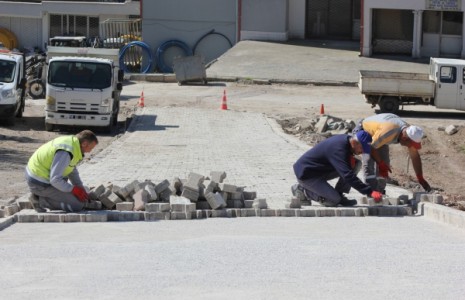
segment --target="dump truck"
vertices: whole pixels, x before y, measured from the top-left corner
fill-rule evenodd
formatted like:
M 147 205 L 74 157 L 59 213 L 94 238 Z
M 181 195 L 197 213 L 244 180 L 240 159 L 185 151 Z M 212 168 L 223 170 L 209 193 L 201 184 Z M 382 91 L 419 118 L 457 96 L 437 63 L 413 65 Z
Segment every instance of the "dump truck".
M 14 125 L 15 119 L 23 116 L 25 105 L 25 93 L 26 87 L 25 66 L 25 57 L 23 53 L 14 52 L 7 49 L 0 49 L 0 119 L 10 125 Z
M 441 58 L 430 58 L 429 73 L 390 72 L 382 71 L 360 70 L 359 82 L 358 86 L 366 101 L 374 107 L 378 105 L 381 112 L 395 113 L 399 110 L 400 106 L 409 105 L 429 105 L 444 109 L 448 109 L 465 110 L 465 60 Z
M 100 127 L 109 132 L 117 125 L 117 119 L 120 106 L 120 97 L 124 73 L 119 67 L 119 49 L 110 49 L 86 47 L 60 46 L 48 46 L 47 51 L 46 95 L 45 118 L 45 129 L 52 132 L 58 125 L 73 126 Z

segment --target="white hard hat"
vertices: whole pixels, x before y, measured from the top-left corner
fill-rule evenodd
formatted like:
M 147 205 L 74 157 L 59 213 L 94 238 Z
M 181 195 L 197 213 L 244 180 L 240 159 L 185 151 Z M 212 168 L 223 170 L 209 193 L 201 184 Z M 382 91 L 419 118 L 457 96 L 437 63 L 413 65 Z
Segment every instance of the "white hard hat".
M 406 132 L 409 138 L 413 141 L 417 143 L 421 143 L 421 140 L 424 134 L 422 129 L 420 127 L 411 125 L 408 128 L 407 126 Z

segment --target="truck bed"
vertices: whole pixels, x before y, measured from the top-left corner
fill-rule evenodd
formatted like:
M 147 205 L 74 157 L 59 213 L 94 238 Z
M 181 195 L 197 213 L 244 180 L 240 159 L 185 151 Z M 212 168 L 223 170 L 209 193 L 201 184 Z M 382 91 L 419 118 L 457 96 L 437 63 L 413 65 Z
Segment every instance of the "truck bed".
M 425 97 L 429 98 L 434 97 L 435 82 L 429 79 L 429 74 L 419 73 L 395 72 L 380 71 L 360 70 L 359 88 L 362 94 L 369 95 L 385 95 L 407 97 Z

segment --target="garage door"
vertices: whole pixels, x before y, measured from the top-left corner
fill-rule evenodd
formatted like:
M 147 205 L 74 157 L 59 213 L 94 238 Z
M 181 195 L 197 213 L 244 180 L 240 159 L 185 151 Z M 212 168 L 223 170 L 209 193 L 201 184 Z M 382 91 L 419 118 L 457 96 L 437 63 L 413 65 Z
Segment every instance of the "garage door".
M 346 39 L 350 39 L 352 36 L 352 30 L 353 26 L 352 22 L 353 0 L 307 0 L 306 34 L 308 38 L 323 38 Z

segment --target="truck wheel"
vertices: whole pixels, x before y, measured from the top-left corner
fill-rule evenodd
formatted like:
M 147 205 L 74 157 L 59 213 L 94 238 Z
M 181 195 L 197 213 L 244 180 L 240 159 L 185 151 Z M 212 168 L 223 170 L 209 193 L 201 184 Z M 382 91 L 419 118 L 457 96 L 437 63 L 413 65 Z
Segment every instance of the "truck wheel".
M 33 80 L 29 85 L 28 94 L 34 99 L 40 99 L 45 97 L 45 86 L 42 80 L 40 79 L 35 79 L 37 80 Z
M 380 100 L 379 105 L 380 109 L 382 113 L 397 113 L 399 109 L 399 102 L 397 98 L 393 97 L 384 97 Z
M 52 131 L 54 130 L 54 126 L 53 124 L 45 123 L 45 130 L 48 131 Z

